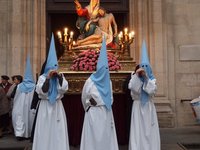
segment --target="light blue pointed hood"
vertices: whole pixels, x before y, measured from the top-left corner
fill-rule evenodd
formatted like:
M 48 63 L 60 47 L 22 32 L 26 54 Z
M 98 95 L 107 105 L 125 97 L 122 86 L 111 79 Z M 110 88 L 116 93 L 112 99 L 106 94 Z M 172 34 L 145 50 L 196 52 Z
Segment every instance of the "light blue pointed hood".
M 45 68 L 44 70 L 44 74 L 43 75 L 47 77 L 50 70 L 57 70 L 58 68 L 58 64 L 56 52 L 55 46 L 54 35 L 52 34 L 50 46 L 48 55 Z M 54 77 L 50 79 L 50 84 L 48 92 L 48 96 L 50 103 L 54 104 L 56 102 L 56 98 L 58 94 L 57 86 L 58 80 L 57 82 L 57 78 Z
M 26 62 L 26 67 L 23 81 L 21 81 L 23 82 L 19 84 L 18 87 L 21 92 L 27 93 L 33 91 L 35 88 L 35 81 L 34 81 L 32 72 L 30 60 L 30 56 L 28 54 Z
M 154 75 L 153 74 L 149 60 L 148 53 L 146 45 L 146 43 L 143 39 L 142 47 L 141 56 L 140 63 L 140 67 L 141 67 L 146 71 L 148 78 L 152 79 L 150 80 L 155 79 Z
M 149 60 L 148 53 L 146 45 L 146 43 L 143 39 L 141 54 L 140 64 L 140 68 L 143 68 L 145 71 L 147 75 L 148 79 L 152 80 L 155 79 L 155 78 L 153 74 Z M 143 89 L 142 87 L 141 98 L 142 105 L 145 105 L 146 103 L 149 99 L 149 97 L 148 93 L 146 93 Z M 139 78 L 144 82 L 145 82 L 147 81 L 143 78 Z
M 97 67 L 96 72 L 93 73 L 90 77 L 92 81 L 93 81 L 97 88 L 98 92 L 99 92 L 101 97 L 105 104 L 107 109 L 110 110 L 111 110 L 111 90 L 109 69 L 108 62 L 107 53 L 105 37 L 103 39 L 102 45 L 99 56 L 97 64 Z
M 44 71 L 44 74 L 48 75 L 48 72 L 51 70 L 57 70 L 58 68 L 58 64 L 56 50 L 55 46 L 54 35 L 52 34 L 50 46 L 47 59 L 46 64 Z

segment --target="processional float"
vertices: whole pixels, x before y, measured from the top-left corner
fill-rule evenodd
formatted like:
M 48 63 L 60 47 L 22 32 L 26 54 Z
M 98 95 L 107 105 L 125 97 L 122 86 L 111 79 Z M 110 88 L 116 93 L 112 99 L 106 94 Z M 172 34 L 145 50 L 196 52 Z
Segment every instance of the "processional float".
M 131 57 L 131 51 L 132 50 L 130 45 L 134 43 L 135 36 L 134 31 L 130 31 L 126 26 L 123 31 L 117 32 L 117 25 L 114 17 L 112 13 L 107 13 L 105 9 L 100 6 L 99 1 L 94 2 L 91 0 L 89 5 L 84 8 L 82 8 L 81 4 L 76 0 L 75 0 L 77 15 L 78 13 L 78 19 L 76 23 L 75 23 L 80 32 L 80 34 L 76 40 L 74 37 L 74 32 L 69 30 L 66 26 L 62 31 L 57 31 L 57 37 L 59 40 L 59 44 L 60 48 L 64 49 L 64 54 L 60 57 L 59 62 L 60 71 L 64 73 L 67 79 L 71 86 L 68 91 L 68 94 L 80 94 L 85 81 L 89 76 L 92 72 L 96 70 L 96 66 L 102 41 L 102 37 L 106 38 L 107 49 L 108 55 L 109 68 L 113 85 L 113 93 L 124 93 L 124 83 L 127 77 L 133 70 L 135 63 Z

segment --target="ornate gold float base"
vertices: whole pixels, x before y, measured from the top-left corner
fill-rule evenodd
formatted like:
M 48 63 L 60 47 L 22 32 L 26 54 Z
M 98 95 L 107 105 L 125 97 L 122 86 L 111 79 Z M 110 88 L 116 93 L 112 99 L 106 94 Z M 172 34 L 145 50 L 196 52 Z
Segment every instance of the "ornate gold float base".
M 83 86 L 86 80 L 92 73 L 93 72 L 73 71 L 68 71 L 60 69 L 62 70 L 58 70 L 63 73 L 69 84 L 69 88 L 67 94 L 81 94 Z M 126 79 L 131 73 L 131 71 L 121 71 L 115 72 L 111 71 L 110 74 L 112 82 L 113 89 L 113 93 L 116 94 L 123 94 L 125 93 L 125 89 L 124 88 Z

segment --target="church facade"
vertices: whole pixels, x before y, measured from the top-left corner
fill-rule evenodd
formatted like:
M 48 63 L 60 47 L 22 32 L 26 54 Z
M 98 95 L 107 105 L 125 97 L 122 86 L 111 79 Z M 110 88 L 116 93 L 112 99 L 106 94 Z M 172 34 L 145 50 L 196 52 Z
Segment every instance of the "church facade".
M 199 11 L 200 2 L 196 0 L 128 0 L 128 20 L 129 28 L 135 30 L 136 36 L 134 43 L 131 48 L 131 56 L 137 64 L 139 61 L 140 51 L 142 40 L 146 38 L 152 67 L 157 80 L 158 88 L 157 94 L 155 98 L 155 102 L 159 119 L 159 123 L 161 127 L 177 127 L 192 126 L 196 124 L 196 123 L 190 104 L 190 100 L 197 98 L 200 94 L 200 31 L 199 27 L 200 23 Z M 47 4 L 45 0 L 0 0 L 0 15 L 1 19 L 0 26 L 0 75 L 6 74 L 10 76 L 17 74 L 21 74 L 23 75 L 27 53 L 30 53 L 34 74 L 39 73 L 46 56 L 47 30 Z M 120 2 L 120 0 L 112 2 L 115 3 Z

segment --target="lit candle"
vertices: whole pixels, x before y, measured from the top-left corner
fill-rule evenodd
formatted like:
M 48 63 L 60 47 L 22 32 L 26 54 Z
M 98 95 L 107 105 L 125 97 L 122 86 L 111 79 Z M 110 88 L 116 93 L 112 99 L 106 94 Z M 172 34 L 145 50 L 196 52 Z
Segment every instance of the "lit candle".
M 129 34 L 129 39 L 133 38 L 132 37 L 132 34 L 130 32 Z
M 121 34 L 118 34 L 119 42 L 121 39 Z
M 126 28 L 124 30 L 126 36 L 128 33 L 128 29 Z
M 69 28 L 64 28 L 64 34 L 67 35 L 68 29 Z
M 70 34 L 70 38 L 73 38 L 73 34 L 74 34 L 71 30 Z
M 77 42 L 73 41 L 73 45 L 77 44 L 75 43 Z
M 61 32 L 59 30 L 57 33 L 59 39 L 63 38 L 62 37 Z
M 123 36 L 123 32 L 121 30 L 120 32 L 120 36 L 122 37 Z
M 133 30 L 131 33 L 131 36 L 133 39 L 135 34 Z
M 118 33 L 119 40 L 121 40 L 123 36 L 123 32 L 121 30 L 119 34 Z

